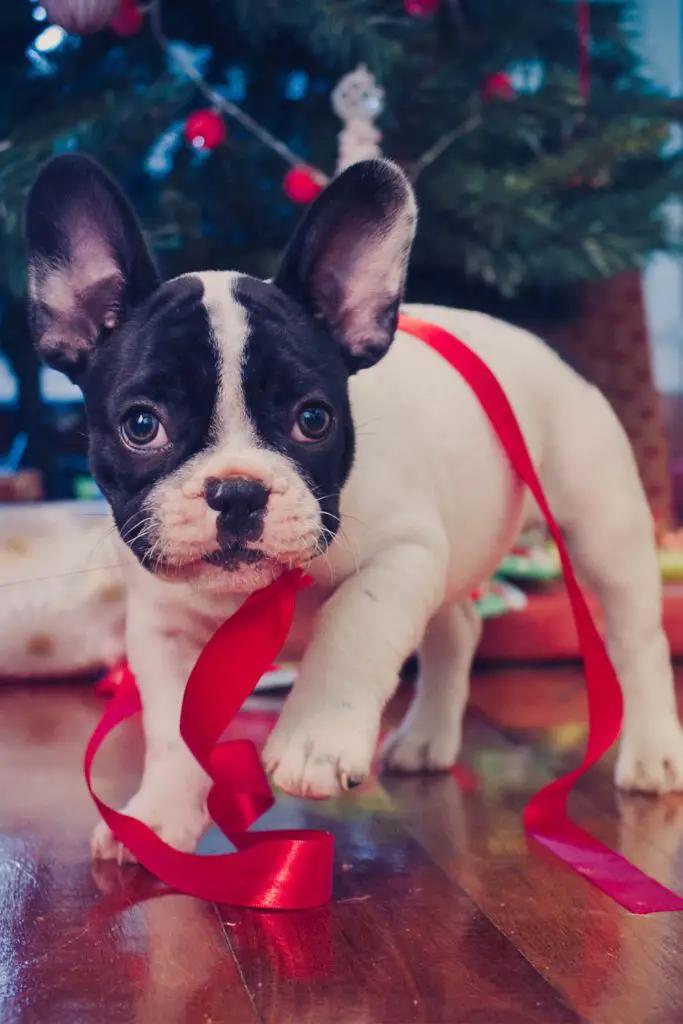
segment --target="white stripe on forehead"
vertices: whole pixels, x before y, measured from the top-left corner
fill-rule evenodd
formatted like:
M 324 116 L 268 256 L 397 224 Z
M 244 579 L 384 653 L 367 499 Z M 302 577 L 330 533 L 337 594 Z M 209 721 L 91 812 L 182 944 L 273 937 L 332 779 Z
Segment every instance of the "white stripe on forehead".
M 222 447 L 241 449 L 258 445 L 255 430 L 247 412 L 242 381 L 242 371 L 249 328 L 245 309 L 237 302 L 234 296 L 236 282 L 242 275 L 236 272 L 220 271 L 208 271 L 195 274 L 204 286 L 203 303 L 207 311 L 219 364 L 219 385 L 212 431 L 216 443 Z

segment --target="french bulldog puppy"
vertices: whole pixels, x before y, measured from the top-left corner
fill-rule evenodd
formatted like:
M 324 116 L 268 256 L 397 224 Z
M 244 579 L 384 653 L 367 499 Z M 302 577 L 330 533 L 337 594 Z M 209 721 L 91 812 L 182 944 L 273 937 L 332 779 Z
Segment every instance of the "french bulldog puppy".
M 407 655 L 419 648 L 422 672 L 413 705 L 403 723 L 382 748 L 386 768 L 404 771 L 447 770 L 458 756 L 470 668 L 481 628 L 469 595 L 540 513 L 516 479 L 477 400 L 458 374 L 426 345 L 396 328 L 417 212 L 412 190 L 402 173 L 388 161 L 357 163 L 336 178 L 306 213 L 271 281 L 227 271 L 193 273 L 162 281 L 128 201 L 102 169 L 83 155 L 54 158 L 39 174 L 29 199 L 26 222 L 32 331 L 41 356 L 81 386 L 87 407 L 91 468 L 110 505 L 128 568 L 127 652 L 143 701 L 146 757 L 141 787 L 126 808 L 178 849 L 193 850 L 207 825 L 207 779 L 179 738 L 182 692 L 196 657 L 215 629 L 252 593 L 292 567 L 305 567 L 316 585 L 301 596 L 286 656 L 303 656 L 302 671 L 263 753 L 276 785 L 293 794 L 324 798 L 359 784 L 369 771 L 383 712 Z M 604 397 L 529 333 L 475 312 L 411 305 L 406 311 L 456 334 L 488 364 L 507 392 L 578 570 L 602 602 L 609 650 L 625 696 L 625 721 L 616 775 L 619 786 L 658 793 L 683 788 L 683 735 L 677 716 L 669 651 L 661 623 L 661 589 L 651 518 L 626 436 Z M 109 829 L 100 824 L 92 841 L 96 857 L 125 857 Z

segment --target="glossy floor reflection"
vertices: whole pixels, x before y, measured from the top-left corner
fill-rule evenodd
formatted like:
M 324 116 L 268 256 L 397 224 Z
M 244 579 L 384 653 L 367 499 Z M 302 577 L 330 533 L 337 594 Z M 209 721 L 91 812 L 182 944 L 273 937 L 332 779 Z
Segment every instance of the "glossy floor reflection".
M 595 1024 L 674 1024 L 683 1018 L 683 914 L 635 918 L 525 841 L 519 815 L 527 797 L 553 775 L 577 762 L 585 735 L 583 686 L 578 669 L 514 669 L 477 675 L 462 762 L 452 777 L 374 779 L 342 800 L 313 804 L 282 797 L 264 820 L 264 825 L 326 827 L 336 836 L 336 892 L 329 908 L 299 914 L 269 914 L 203 904 L 186 897 L 165 894 L 141 869 L 89 864 L 88 834 L 96 818 L 80 774 L 84 745 L 101 709 L 101 700 L 85 685 L 4 688 L 0 693 L 0 762 L 4 784 L 0 792 L 0 1022 L 55 1024 L 134 1022 L 141 1024 L 289 1024 L 544 1024 L 585 1021 Z M 575 795 L 575 818 L 660 880 L 683 892 L 683 799 L 618 798 L 612 789 L 609 765 L 602 765 Z M 96 787 L 105 799 L 122 800 L 133 787 L 140 764 L 139 730 L 134 724 L 109 743 L 97 762 Z M 252 700 L 232 730 L 262 743 L 277 712 L 277 701 Z M 403 693 L 389 711 L 396 718 L 406 701 Z M 206 849 L 221 847 L 221 836 L 208 835 Z

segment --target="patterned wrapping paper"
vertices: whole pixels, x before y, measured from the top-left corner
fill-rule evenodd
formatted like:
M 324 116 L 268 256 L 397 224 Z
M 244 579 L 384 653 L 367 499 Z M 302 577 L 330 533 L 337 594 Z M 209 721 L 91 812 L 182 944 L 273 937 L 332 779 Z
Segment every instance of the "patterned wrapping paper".
M 124 656 L 125 585 L 117 561 L 109 519 L 101 505 L 95 508 L 56 504 L 12 505 L 0 507 L 0 676 L 7 678 L 47 678 L 70 677 L 110 667 Z

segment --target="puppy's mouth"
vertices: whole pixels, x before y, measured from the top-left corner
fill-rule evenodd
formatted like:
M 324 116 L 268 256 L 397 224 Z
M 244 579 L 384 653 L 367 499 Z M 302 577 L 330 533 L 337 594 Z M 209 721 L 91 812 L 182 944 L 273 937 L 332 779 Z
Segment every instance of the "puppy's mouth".
M 237 571 L 242 567 L 256 564 L 264 560 L 266 556 L 261 550 L 236 546 L 229 548 L 218 549 L 202 556 L 202 561 L 206 564 L 233 572 Z

